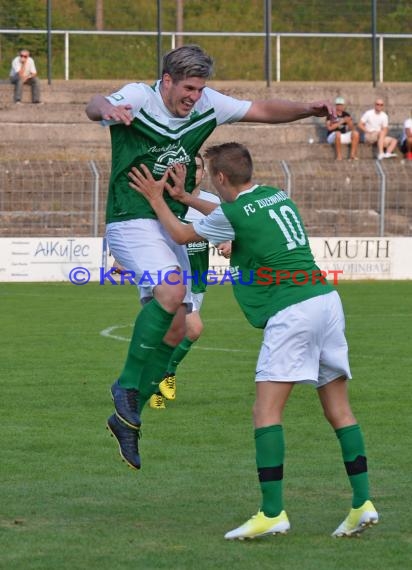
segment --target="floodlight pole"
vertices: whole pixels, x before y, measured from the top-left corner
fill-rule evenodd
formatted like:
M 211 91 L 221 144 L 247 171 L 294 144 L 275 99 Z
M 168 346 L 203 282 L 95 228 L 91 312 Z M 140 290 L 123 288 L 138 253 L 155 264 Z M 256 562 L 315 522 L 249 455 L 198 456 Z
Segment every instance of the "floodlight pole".
M 47 15 L 46 19 L 47 35 L 47 68 L 48 84 L 51 85 L 51 79 L 52 81 L 51 72 L 51 62 L 52 44 L 51 40 L 52 20 L 52 0 L 47 0 Z
M 373 87 L 376 87 L 376 67 L 377 47 L 376 43 L 377 39 L 377 9 L 376 0 L 372 0 L 372 4 L 371 6 L 372 12 L 371 16 L 372 30 L 372 77 Z
M 161 44 L 162 36 L 161 13 L 162 5 L 161 0 L 157 0 L 157 69 L 158 71 L 157 75 L 159 79 L 161 77 L 162 67 L 162 48 Z
M 184 42 L 184 37 L 180 34 L 183 32 L 184 24 L 184 0 L 176 0 L 176 29 L 177 33 L 176 40 L 176 47 L 182 47 Z
M 271 46 L 271 17 L 272 13 L 271 0 L 264 0 L 264 16 L 265 38 L 265 70 L 266 84 L 269 88 L 271 84 L 272 74 L 272 69 Z

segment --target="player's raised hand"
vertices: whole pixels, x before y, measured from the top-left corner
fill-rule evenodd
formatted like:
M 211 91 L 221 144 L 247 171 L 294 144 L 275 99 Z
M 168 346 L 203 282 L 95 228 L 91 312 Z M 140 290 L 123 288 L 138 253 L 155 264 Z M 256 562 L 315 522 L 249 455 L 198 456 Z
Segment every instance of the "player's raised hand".
M 330 101 L 322 100 L 319 101 L 315 101 L 308 104 L 311 110 L 313 116 L 333 118 L 336 117 L 336 109 Z
M 231 255 L 232 243 L 231 241 L 226 241 L 219 244 L 218 243 L 217 249 L 220 254 L 224 257 L 228 259 L 229 259 Z
M 130 125 L 133 119 L 132 112 L 132 105 L 128 104 L 116 106 L 111 104 L 104 96 L 98 94 L 93 97 L 85 108 L 86 115 L 92 120 L 97 121 L 104 120 L 102 121 L 122 123 L 126 125 Z
M 169 174 L 169 169 L 166 171 L 160 180 L 155 180 L 150 171 L 144 164 L 140 165 L 141 170 L 135 167 L 132 167 L 128 174 L 130 180 L 129 185 L 130 187 L 144 196 L 151 203 L 162 198 L 167 178 Z
M 173 185 L 166 181 L 165 187 L 169 194 L 172 198 L 178 201 L 184 199 L 185 193 L 185 185 L 186 175 L 187 171 L 186 166 L 180 163 L 175 163 L 173 167 L 169 169 L 169 174 L 170 178 L 173 182 Z
M 120 122 L 126 125 L 130 125 L 132 121 L 132 116 L 131 112 L 132 107 L 130 104 L 115 106 L 111 105 L 102 113 L 102 117 L 104 120 Z

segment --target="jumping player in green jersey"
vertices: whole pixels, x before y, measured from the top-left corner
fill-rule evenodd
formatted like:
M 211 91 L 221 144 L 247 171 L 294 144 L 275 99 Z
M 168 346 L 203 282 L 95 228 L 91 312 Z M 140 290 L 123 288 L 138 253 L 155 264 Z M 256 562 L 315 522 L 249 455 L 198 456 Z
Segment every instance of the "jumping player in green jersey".
M 199 313 L 207 287 L 207 274 L 209 267 L 209 244 L 208 240 L 203 240 L 186 244 L 190 267 L 191 294 L 190 311 L 185 318 L 186 330 L 185 337 L 174 350 L 169 362 L 166 373 L 159 385 L 159 391 L 150 397 L 149 404 L 152 409 L 161 410 L 166 409 L 165 400 L 174 400 L 176 396 L 176 372 L 177 368 L 190 351 L 193 345 L 201 336 L 203 329 L 203 323 Z M 196 167 L 196 184 L 192 195 L 219 205 L 220 201 L 217 195 L 200 189 L 205 175 L 205 167 L 203 158 L 199 152 L 195 157 Z M 185 216 L 185 222 L 193 222 L 202 218 L 203 214 L 193 208 L 189 208 Z M 219 245 L 217 249 L 225 256 L 230 249 L 230 241 Z
M 264 336 L 256 368 L 256 399 L 253 411 L 257 469 L 262 497 L 260 510 L 243 525 L 226 533 L 225 539 L 241 539 L 288 532 L 290 525 L 283 503 L 283 470 L 285 447 L 282 423 L 283 410 L 294 385 L 307 383 L 315 386 L 326 418 L 334 430 L 339 441 L 346 470 L 352 490 L 352 507 L 349 514 L 333 533 L 336 537 L 356 535 L 378 521 L 378 515 L 370 499 L 367 463 L 362 433 L 351 410 L 347 390 L 347 380 L 351 378 L 343 310 L 338 293 L 326 280 L 314 260 L 303 223 L 297 208 L 283 190 L 252 183 L 252 160 L 247 149 L 234 142 L 208 148 L 205 153 L 212 182 L 224 202 L 212 211 L 212 207 L 184 192 L 182 181 L 184 167 L 178 164 L 170 173 L 176 187 L 167 183 L 167 174 L 159 181 L 155 181 L 148 170 L 142 165 L 144 175 L 135 167 L 129 174 L 131 187 L 146 197 L 163 225 L 179 244 L 206 238 L 213 243 L 232 239 L 231 267 L 234 294 L 248 321 L 255 327 L 264 328 Z M 177 221 L 162 197 L 164 186 L 180 203 L 198 208 L 208 216 L 193 224 L 184 226 Z
M 106 235 L 109 247 L 117 262 L 134 273 L 140 290 L 146 286 L 145 297 L 152 300 L 145 303 L 137 317 L 123 370 L 110 389 L 116 411 L 108 420 L 108 427 L 117 439 L 121 455 L 133 469 L 140 469 L 140 457 L 137 447 L 141 421 L 140 412 L 144 404 L 156 391 L 174 349 L 185 336 L 185 303 L 190 302 L 190 289 L 169 273 L 190 270 L 185 246 L 176 244 L 159 222 L 155 212 L 143 198 L 129 187 L 127 174 L 132 167 L 144 164 L 156 179 L 160 179 L 172 164 L 184 164 L 187 170 L 186 189 L 190 193 L 195 185 L 195 157 L 204 142 L 219 125 L 236 122 L 285 123 L 312 116 L 327 117 L 335 112 L 328 101 L 305 103 L 276 99 L 244 101 L 227 96 L 206 86 L 213 72 L 213 60 L 197 45 L 187 45 L 175 49 L 164 55 L 161 78 L 152 86 L 141 83 L 130 83 L 109 96 L 95 95 L 86 106 L 86 114 L 90 119 L 110 125 L 112 160 L 106 215 L 107 226 Z M 184 216 L 186 209 L 185 205 L 165 196 L 175 215 Z

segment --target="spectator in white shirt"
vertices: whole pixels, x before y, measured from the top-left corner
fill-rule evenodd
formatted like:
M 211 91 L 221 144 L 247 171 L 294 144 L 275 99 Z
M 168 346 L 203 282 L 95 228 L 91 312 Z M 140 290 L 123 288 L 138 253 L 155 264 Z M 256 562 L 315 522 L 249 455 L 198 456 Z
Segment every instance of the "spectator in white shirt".
M 14 84 L 14 103 L 21 103 L 22 95 L 23 85 L 28 84 L 31 88 L 32 103 L 40 103 L 40 83 L 34 61 L 30 56 L 30 52 L 26 49 L 21 49 L 19 55 L 14 58 L 11 65 L 10 78 L 11 83 Z
M 397 157 L 393 151 L 395 150 L 397 143 L 397 139 L 388 135 L 388 126 L 389 122 L 388 115 L 383 111 L 384 103 L 382 99 L 379 98 L 375 101 L 374 108 L 367 111 L 363 114 L 358 125 L 359 129 L 364 132 L 365 142 L 372 145 L 376 143 L 378 150 L 378 160 L 385 158 Z

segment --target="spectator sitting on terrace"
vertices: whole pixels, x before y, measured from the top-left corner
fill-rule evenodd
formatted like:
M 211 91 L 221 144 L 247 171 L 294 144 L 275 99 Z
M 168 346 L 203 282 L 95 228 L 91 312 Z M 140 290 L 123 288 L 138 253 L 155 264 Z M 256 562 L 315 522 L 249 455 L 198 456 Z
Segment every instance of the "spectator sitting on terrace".
M 355 127 L 351 116 L 345 109 L 345 100 L 341 97 L 337 97 L 335 101 L 336 113 L 336 117 L 328 118 L 326 122 L 326 127 L 328 131 L 327 142 L 335 145 L 336 156 L 336 160 L 342 160 L 342 144 L 347 145 L 351 145 L 350 156 L 349 158 L 353 160 L 358 160 L 356 153 L 359 142 L 359 134 Z
M 383 111 L 384 103 L 382 99 L 379 98 L 375 101 L 374 108 L 367 111 L 361 117 L 358 127 L 361 131 L 365 133 L 365 142 L 372 145 L 376 143 L 378 148 L 377 160 L 381 160 L 384 158 L 390 158 L 398 156 L 393 151 L 395 150 L 397 143 L 397 139 L 388 135 L 388 129 L 389 119 L 387 114 Z
M 34 61 L 30 56 L 30 52 L 26 49 L 21 49 L 19 55 L 14 58 L 11 64 L 10 77 L 11 84 L 14 84 L 14 103 L 18 104 L 21 103 L 23 86 L 25 84 L 31 86 L 31 93 L 32 103 L 40 104 L 40 82 L 37 75 L 36 67 Z

